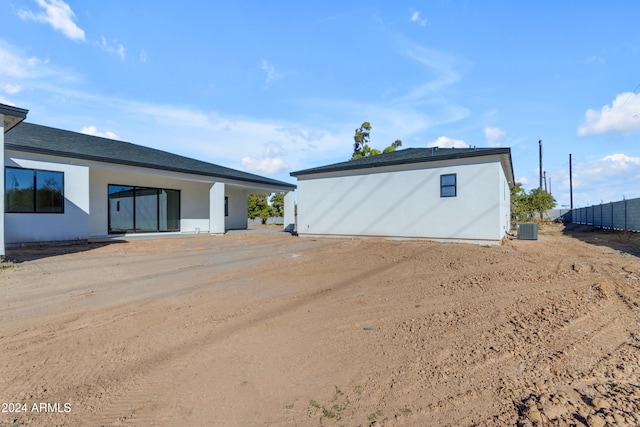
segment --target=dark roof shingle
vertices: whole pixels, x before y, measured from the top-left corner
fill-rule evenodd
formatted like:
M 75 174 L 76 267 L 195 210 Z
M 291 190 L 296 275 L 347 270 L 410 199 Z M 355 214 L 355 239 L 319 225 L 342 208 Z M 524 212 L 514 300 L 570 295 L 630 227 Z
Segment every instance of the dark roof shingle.
M 12 129 L 5 135 L 5 148 L 18 151 L 52 155 L 61 157 L 95 161 L 198 175 L 210 177 L 237 180 L 250 183 L 255 183 L 295 189 L 296 185 L 252 174 L 159 150 L 121 141 L 105 138 L 23 122 Z

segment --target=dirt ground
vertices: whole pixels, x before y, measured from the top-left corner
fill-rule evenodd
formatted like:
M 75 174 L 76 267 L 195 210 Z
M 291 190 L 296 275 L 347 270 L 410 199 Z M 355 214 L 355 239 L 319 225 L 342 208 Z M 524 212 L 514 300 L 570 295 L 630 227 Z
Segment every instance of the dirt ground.
M 280 233 L 255 233 L 140 240 L 72 247 L 11 250 L 7 255 L 17 263 L 0 271 L 0 427 L 13 426 L 429 426 L 640 425 L 640 236 L 556 224 L 542 227 L 538 241 L 508 241 L 499 246 L 372 239 L 303 238 Z

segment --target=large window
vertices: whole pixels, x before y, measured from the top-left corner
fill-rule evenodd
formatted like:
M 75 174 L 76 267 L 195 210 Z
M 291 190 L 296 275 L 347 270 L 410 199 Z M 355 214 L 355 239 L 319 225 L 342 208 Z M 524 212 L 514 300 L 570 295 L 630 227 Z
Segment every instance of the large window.
M 180 191 L 176 190 L 129 186 L 117 185 L 108 185 L 109 206 L 108 231 L 110 233 L 180 231 Z
M 456 180 L 457 182 L 456 174 L 446 174 L 440 176 L 440 189 L 441 197 L 457 197 L 457 188 Z
M 63 172 L 5 167 L 5 211 L 8 213 L 64 213 L 64 174 Z

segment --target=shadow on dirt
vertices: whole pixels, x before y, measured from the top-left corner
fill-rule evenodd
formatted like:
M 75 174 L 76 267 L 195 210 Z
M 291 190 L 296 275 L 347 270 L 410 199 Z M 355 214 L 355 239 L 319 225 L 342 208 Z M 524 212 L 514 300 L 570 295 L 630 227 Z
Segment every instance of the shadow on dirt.
M 640 233 L 637 233 L 625 231 L 607 230 L 585 225 L 573 224 L 565 224 L 563 234 L 580 240 L 587 243 L 602 246 L 606 246 L 614 250 L 630 254 L 640 258 Z
M 83 252 L 114 244 L 124 244 L 128 241 L 112 239 L 107 241 L 94 242 L 74 244 L 64 245 L 44 245 L 7 248 L 5 258 L 6 260 L 14 263 L 18 263 L 56 256 Z

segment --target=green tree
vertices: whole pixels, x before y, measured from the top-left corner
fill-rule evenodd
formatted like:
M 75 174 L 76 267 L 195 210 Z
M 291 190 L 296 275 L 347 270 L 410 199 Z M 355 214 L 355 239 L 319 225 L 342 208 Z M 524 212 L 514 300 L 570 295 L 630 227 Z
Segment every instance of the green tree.
M 514 186 L 511 190 L 511 208 L 512 216 L 515 220 L 520 222 L 525 221 L 529 219 L 529 213 L 531 210 L 529 197 L 523 188 L 521 183 L 516 182 Z
M 370 132 L 372 128 L 369 122 L 363 122 L 360 128 L 355 130 L 354 141 L 354 149 L 351 160 L 377 155 L 394 151 L 402 145 L 402 141 L 398 139 L 393 143 L 382 151 L 369 147 L 370 139 Z
M 517 221 L 525 221 L 533 217 L 535 213 L 539 213 L 541 218 L 544 212 L 554 207 L 556 202 L 552 195 L 538 188 L 533 189 L 528 193 L 523 189 L 521 183 L 516 183 L 514 187 L 511 191 L 511 203 L 512 217 Z
M 396 151 L 397 148 L 401 146 L 402 146 L 402 141 L 398 139 L 399 140 L 394 141 L 390 146 L 386 147 L 383 151 L 383 153 L 386 153 Z
M 248 217 L 254 219 L 259 217 L 264 225 L 267 219 L 272 215 L 272 210 L 267 200 L 269 194 L 250 194 L 248 197 Z
M 531 199 L 531 203 L 532 211 L 540 213 L 540 217 L 542 220 L 544 214 L 547 210 L 551 209 L 555 206 L 556 202 L 552 195 L 538 188 L 537 188 L 530 191 L 529 195 Z
M 352 159 L 366 157 L 365 153 L 371 150 L 368 145 L 370 141 L 370 136 L 371 126 L 369 122 L 363 122 L 360 128 L 355 129 L 354 142 L 354 149 Z
M 269 200 L 271 207 L 273 216 L 280 217 L 284 217 L 284 192 L 277 192 L 272 194 Z

